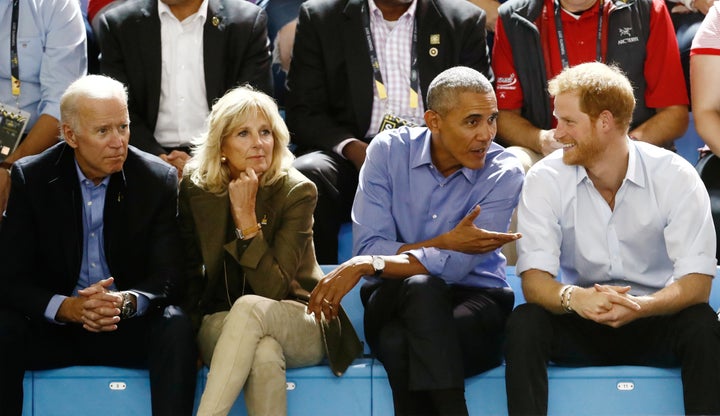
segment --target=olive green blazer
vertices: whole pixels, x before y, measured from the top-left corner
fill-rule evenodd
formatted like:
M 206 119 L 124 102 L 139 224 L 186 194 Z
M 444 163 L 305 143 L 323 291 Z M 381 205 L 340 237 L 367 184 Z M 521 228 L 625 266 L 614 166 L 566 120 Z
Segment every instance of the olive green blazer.
M 288 299 L 307 300 L 310 292 L 323 276 L 315 257 L 312 232 L 314 211 L 317 199 L 317 191 L 315 185 L 294 168 L 289 168 L 286 175 L 274 184 L 258 189 L 256 204 L 256 218 L 263 224 L 259 233 L 252 239 L 226 242 L 227 231 L 231 226 L 230 203 L 228 194 L 216 195 L 201 189 L 186 178 L 180 183 L 179 214 L 181 231 L 185 249 L 188 281 L 187 299 L 185 306 L 197 328 L 205 312 L 204 308 L 212 299 L 217 284 L 224 284 L 224 262 L 227 252 L 244 271 L 247 280 L 255 294 L 277 300 Z M 323 326 L 326 348 L 331 361 L 338 347 L 348 365 L 359 353 L 356 346 L 361 345 L 344 312 L 340 323 L 343 327 L 350 326 L 350 330 L 336 330 L 337 323 Z

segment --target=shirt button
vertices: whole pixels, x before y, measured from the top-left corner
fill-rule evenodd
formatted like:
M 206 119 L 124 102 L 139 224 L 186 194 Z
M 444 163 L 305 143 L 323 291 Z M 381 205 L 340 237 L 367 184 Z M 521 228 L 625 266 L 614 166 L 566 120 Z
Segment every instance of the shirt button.
M 434 219 L 438 218 L 437 217 L 437 214 L 433 214 L 432 217 Z
M 90 201 L 86 204 L 89 206 L 93 205 L 92 204 L 92 201 Z
M 95 237 L 95 233 L 93 232 L 94 233 L 90 233 L 90 237 Z
M 94 267 L 92 268 L 96 267 L 96 263 L 91 263 L 91 267 Z

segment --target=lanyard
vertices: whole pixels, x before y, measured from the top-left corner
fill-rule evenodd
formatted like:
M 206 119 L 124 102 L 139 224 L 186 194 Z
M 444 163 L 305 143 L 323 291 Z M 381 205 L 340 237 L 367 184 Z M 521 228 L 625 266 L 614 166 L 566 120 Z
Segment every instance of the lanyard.
M 561 7 L 558 0 L 554 0 L 555 15 L 554 13 L 557 35 L 563 69 L 568 68 L 569 64 L 562 26 L 561 17 Z M 599 7 L 598 20 L 598 27 L 596 47 L 596 62 L 603 62 L 602 55 L 602 35 L 603 13 L 603 0 L 598 0 Z
M 12 19 L 11 27 L 10 46 L 11 79 L 12 91 L 13 96 L 17 98 L 20 94 L 19 64 L 18 57 L 17 41 L 19 0 L 13 0 Z
M 361 13 L 363 17 L 363 22 L 364 30 L 372 64 L 374 81 L 377 89 L 379 98 L 383 100 L 387 99 L 387 91 L 383 81 L 382 74 L 380 70 L 380 65 L 370 27 L 370 18 L 368 9 L 365 2 L 362 7 Z M 417 28 L 415 23 L 413 23 L 413 30 L 411 50 L 410 90 L 409 95 L 410 108 L 418 108 L 418 103 L 419 80 L 417 68 L 417 57 L 416 53 L 417 39 Z

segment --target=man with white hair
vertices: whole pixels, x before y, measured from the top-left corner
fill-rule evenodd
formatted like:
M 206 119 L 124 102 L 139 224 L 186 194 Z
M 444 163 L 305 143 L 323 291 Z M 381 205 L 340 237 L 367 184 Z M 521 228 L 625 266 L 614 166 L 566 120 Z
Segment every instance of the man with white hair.
M 153 415 L 192 415 L 196 375 L 196 349 L 190 321 L 180 309 L 170 305 L 177 303 L 182 275 L 180 241 L 176 225 L 177 177 L 176 169 L 155 157 L 127 145 L 130 133 L 126 91 L 122 84 L 110 78 L 95 75 L 81 78 L 70 85 L 61 99 L 61 131 L 64 141 L 40 154 L 18 160 L 12 170 L 12 188 L 0 235 L 0 251 L 3 255 L 3 269 L 0 280 L 5 295 L 0 300 L 0 397 L 4 414 L 21 415 L 23 402 L 22 383 L 24 371 L 79 365 L 103 365 L 149 368 Z

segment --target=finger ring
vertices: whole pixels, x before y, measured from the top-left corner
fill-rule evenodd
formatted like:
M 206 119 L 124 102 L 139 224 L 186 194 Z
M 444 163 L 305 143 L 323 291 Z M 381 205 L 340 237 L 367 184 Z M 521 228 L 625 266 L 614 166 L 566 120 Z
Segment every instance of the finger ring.
M 328 305 L 332 303 L 331 302 L 325 298 L 322 299 L 323 303 L 328 304 Z

